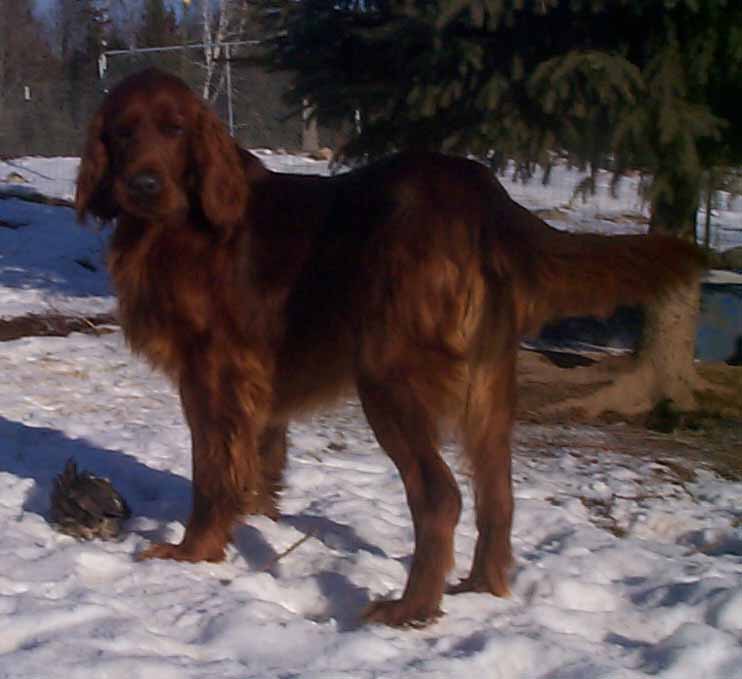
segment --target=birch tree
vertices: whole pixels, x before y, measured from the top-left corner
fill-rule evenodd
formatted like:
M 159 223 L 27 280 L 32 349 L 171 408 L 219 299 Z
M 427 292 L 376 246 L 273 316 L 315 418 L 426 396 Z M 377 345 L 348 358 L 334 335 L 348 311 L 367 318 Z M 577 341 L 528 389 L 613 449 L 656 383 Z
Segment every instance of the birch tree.
M 224 69 L 219 69 L 219 64 L 225 62 L 229 57 L 225 47 L 225 43 L 242 35 L 246 21 L 246 9 L 244 0 L 216 0 L 212 2 L 208 0 L 203 0 L 201 5 L 203 34 L 205 72 L 202 93 L 203 98 L 209 101 L 214 101 L 223 87 L 225 74 Z

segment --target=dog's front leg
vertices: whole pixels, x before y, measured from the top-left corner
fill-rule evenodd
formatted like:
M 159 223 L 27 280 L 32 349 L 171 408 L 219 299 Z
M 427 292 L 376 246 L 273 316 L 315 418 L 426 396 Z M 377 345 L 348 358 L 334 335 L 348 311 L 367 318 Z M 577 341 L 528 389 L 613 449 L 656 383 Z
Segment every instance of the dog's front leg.
M 261 510 L 261 499 L 264 494 L 262 472 L 258 444 L 269 399 L 253 374 L 240 374 L 231 365 L 209 373 L 203 370 L 195 371 L 181 380 L 180 390 L 183 409 L 192 434 L 192 479 L 193 487 L 192 510 L 182 542 L 178 544 L 155 544 L 141 553 L 139 559 L 162 558 L 186 561 L 222 561 L 235 521 L 243 514 Z

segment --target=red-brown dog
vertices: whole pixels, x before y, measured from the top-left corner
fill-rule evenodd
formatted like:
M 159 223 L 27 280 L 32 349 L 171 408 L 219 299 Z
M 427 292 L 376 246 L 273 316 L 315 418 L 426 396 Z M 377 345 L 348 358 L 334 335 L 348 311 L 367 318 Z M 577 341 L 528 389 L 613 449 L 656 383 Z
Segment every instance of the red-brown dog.
M 470 575 L 451 590 L 507 595 L 512 512 L 510 439 L 516 395 L 515 370 L 519 339 L 546 321 L 566 315 L 610 313 L 618 304 L 641 303 L 697 271 L 698 259 L 692 247 L 670 238 L 635 236 L 605 237 L 559 233 L 513 201 L 485 167 L 473 161 L 434 154 L 405 153 L 334 178 L 271 173 L 252 155 L 238 148 L 213 113 L 178 78 L 151 69 L 127 78 L 110 93 L 93 120 L 79 174 L 76 202 L 78 214 L 117 220 L 109 264 L 118 294 L 122 327 L 132 349 L 166 372 L 177 386 L 192 434 L 193 508 L 182 543 L 152 545 L 141 557 L 219 561 L 236 520 L 248 511 L 275 515 L 285 457 L 287 424 L 297 413 L 330 400 L 347 386 L 354 384 L 374 434 L 397 466 L 405 486 L 415 530 L 415 550 L 408 581 L 401 599 L 372 603 L 365 619 L 395 625 L 426 622 L 436 616 L 453 560 L 453 535 L 462 504 L 456 481 L 439 454 L 440 433 L 449 423 L 458 429 L 475 490 L 478 537 Z

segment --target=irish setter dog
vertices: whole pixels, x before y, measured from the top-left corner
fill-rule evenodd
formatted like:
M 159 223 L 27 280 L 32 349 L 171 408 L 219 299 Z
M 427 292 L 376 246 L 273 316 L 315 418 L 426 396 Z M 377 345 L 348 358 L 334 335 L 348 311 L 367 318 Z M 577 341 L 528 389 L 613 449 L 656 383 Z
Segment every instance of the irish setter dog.
M 699 267 L 695 251 L 684 243 L 663 237 L 570 235 L 553 229 L 512 200 L 486 167 L 474 161 L 430 153 L 403 153 L 332 178 L 269 172 L 255 156 L 238 148 L 214 113 L 178 79 L 154 69 L 127 78 L 111 91 L 92 121 L 78 177 L 76 207 L 80 220 L 90 213 L 104 220 L 117 219 L 110 249 L 110 269 L 119 298 L 120 320 L 130 347 L 166 373 L 177 387 L 192 436 L 193 488 L 192 511 L 181 544 L 154 544 L 139 556 L 192 561 L 223 559 L 233 524 L 245 513 L 276 515 L 290 419 L 354 386 L 376 438 L 400 471 L 414 524 L 415 548 L 407 584 L 400 599 L 373 602 L 364 619 L 393 625 L 424 624 L 437 616 L 453 559 L 453 537 L 461 507 L 460 491 L 439 450 L 441 435 L 450 428 L 458 432 L 474 489 L 478 535 L 470 576 L 447 590 L 508 595 L 513 507 L 510 440 L 514 417 L 518 340 L 549 320 L 566 315 L 610 313 L 618 304 L 643 303 L 677 281 L 690 280 Z

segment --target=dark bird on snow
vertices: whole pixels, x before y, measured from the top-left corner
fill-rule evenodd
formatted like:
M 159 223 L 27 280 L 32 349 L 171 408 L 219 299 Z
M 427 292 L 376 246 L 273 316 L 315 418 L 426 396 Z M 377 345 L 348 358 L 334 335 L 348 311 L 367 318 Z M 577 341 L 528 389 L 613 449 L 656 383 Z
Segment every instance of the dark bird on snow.
M 69 459 L 62 473 L 56 477 L 51 496 L 51 522 L 59 531 L 79 539 L 89 540 L 94 538 L 113 539 L 119 535 L 122 525 L 131 515 L 130 508 L 121 494 L 116 490 L 108 479 L 97 477 L 86 471 L 78 472 L 74 459 Z

